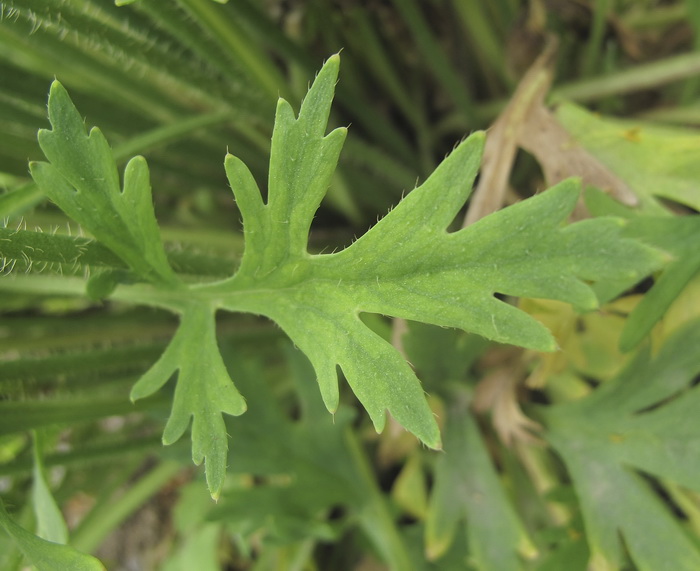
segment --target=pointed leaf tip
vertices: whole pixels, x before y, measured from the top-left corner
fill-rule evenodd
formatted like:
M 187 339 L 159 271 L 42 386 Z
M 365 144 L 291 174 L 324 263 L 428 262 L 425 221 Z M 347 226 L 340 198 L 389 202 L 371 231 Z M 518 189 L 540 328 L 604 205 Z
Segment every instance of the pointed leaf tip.
M 58 79 L 54 79 L 50 85 L 49 96 L 49 102 L 53 94 L 54 95 L 67 94 L 67 91 L 60 81 Z
M 442 440 L 439 434 L 438 434 L 437 438 L 434 440 L 430 442 L 425 442 L 426 446 L 427 446 L 431 449 L 437 451 L 442 451 L 443 447 Z
M 148 171 L 144 158 L 135 158 L 125 168 L 123 190 L 112 150 L 103 134 L 96 127 L 87 132 L 84 118 L 76 108 L 66 90 L 56 79 L 51 86 L 48 101 L 48 114 L 52 129 L 41 129 L 38 134 L 38 142 L 49 163 L 36 163 L 31 171 L 39 188 L 70 217 L 119 257 L 140 277 L 147 281 L 161 284 L 178 285 L 179 281 L 169 264 L 163 247 L 153 209 Z
M 340 64 L 340 54 L 336 53 L 328 58 L 324 64 L 322 71 L 327 68 L 331 69 L 336 76 L 337 76 Z

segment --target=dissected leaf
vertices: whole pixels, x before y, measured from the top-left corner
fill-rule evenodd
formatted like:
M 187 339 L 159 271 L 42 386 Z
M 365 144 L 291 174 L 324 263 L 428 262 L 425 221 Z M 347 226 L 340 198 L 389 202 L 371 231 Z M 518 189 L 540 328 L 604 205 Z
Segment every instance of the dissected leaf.
M 541 195 L 493 215 L 455 234 L 444 231 L 467 194 L 478 164 L 481 137 L 473 136 L 452 153 L 423 186 L 417 189 L 356 243 L 335 255 L 289 258 L 286 264 L 256 280 L 247 266 L 230 285 L 253 282 L 267 293 L 258 299 L 246 298 L 244 308 L 273 318 L 310 358 L 317 371 L 325 402 L 332 411 L 337 405 L 338 393 L 335 368 L 338 364 L 380 431 L 383 426 L 385 409 L 429 445 L 435 446 L 437 433 L 430 411 L 424 406 L 420 388 L 412 372 L 394 348 L 366 329 L 357 315 L 365 311 L 468 330 L 499 341 L 550 351 L 556 347 L 549 331 L 525 314 L 494 297 L 494 293 L 560 299 L 589 310 L 597 306 L 596 297 L 584 281 L 627 274 L 642 277 L 637 268 L 655 266 L 654 255 L 637 244 L 619 240 L 621 225 L 613 219 L 588 220 L 563 229 L 559 227 L 576 203 L 579 188 L 575 182 L 566 182 Z M 242 308 L 232 292 L 230 305 L 222 295 L 225 308 Z M 245 222 L 249 214 L 241 203 Z
M 80 117 L 61 86 L 54 83 L 49 103 L 53 131 L 42 131 L 39 139 L 51 163 L 34 163 L 35 177 L 60 206 L 156 287 L 119 285 L 114 295 L 133 302 L 148 303 L 182 314 L 181 326 L 167 351 L 135 386 L 131 398 L 141 398 L 159 389 L 176 370 L 180 370 L 172 412 L 164 433 L 164 443 L 174 442 L 185 432 L 192 416 L 193 459 L 199 464 L 206 457 L 207 480 L 215 497 L 223 484 L 227 438 L 221 414 L 241 414 L 246 406 L 228 377 L 216 344 L 214 316 L 217 310 L 253 312 L 273 319 L 308 357 L 314 367 L 326 407 L 333 412 L 339 404 L 338 366 L 379 431 L 384 427 L 386 411 L 429 446 L 440 448 L 440 433 L 416 375 L 397 350 L 363 323 L 360 313 L 374 313 L 462 329 L 502 342 L 553 351 L 557 346 L 548 330 L 525 313 L 494 296 L 498 294 L 559 299 L 583 309 L 594 309 L 598 302 L 590 284 L 602 279 L 639 279 L 661 264 L 658 253 L 621 235 L 623 222 L 609 217 L 563 226 L 579 196 L 579 183 L 569 180 L 538 196 L 494 214 L 456 233 L 446 231 L 470 195 L 484 146 L 484 133 L 476 133 L 460 144 L 422 185 L 411 192 L 397 207 L 352 245 L 335 254 L 311 255 L 306 251 L 311 221 L 331 181 L 346 133 L 343 127 L 325 135 L 340 59 L 334 55 L 324 65 L 303 103 L 298 118 L 285 100 L 279 101 L 272 141 L 267 204 L 263 199 L 250 171 L 238 158 L 229 155 L 224 165 L 244 221 L 245 253 L 235 276 L 217 283 L 171 286 L 176 279 L 165 259 L 152 210 L 146 163 L 138 157 L 127 165 L 122 193 L 109 146 L 96 128 L 87 137 Z
M 82 120 L 65 89 L 58 81 L 54 81 L 50 91 L 48 107 L 52 130 L 39 130 L 39 144 L 50 163 L 36 162 L 30 164 L 32 176 L 43 192 L 64 211 L 122 259 L 144 279 L 162 284 L 175 284 L 177 280 L 166 259 L 153 209 L 147 164 L 143 157 L 135 157 L 126 165 L 122 192 L 115 160 L 110 147 L 99 129 L 94 127 L 87 135 Z
M 457 403 L 451 407 L 445 430 L 445 451 L 438 461 L 435 477 L 435 486 L 431 500 L 426 525 L 426 550 L 430 559 L 438 559 L 452 544 L 460 520 L 466 520 L 469 549 L 475 567 L 481 571 L 501 571 L 522 569 L 517 553 L 531 557 L 537 552 L 507 496 L 489 456 L 478 427 L 464 403 Z
M 653 360 L 644 349 L 616 379 L 607 382 L 584 399 L 547 408 L 543 412 L 547 427 L 546 437 L 564 460 L 574 484 L 581 504 L 593 561 L 602 568 L 618 569 L 623 560 L 622 540 L 638 570 L 654 570 L 668 568 L 691 571 L 700 568 L 700 550 L 685 533 L 681 524 L 642 478 L 640 472 L 695 490 L 700 490 L 700 424 L 697 413 L 700 402 L 700 386 L 690 386 L 700 369 L 700 324 L 696 321 L 673 334 Z
M 193 461 L 198 465 L 206 458 L 207 481 L 214 496 L 220 493 L 226 469 L 227 436 L 221 413 L 240 414 L 245 410 L 245 402 L 233 385 L 221 359 L 216 342 L 214 309 L 209 303 L 190 304 L 190 295 L 170 267 L 161 240 L 153 209 L 147 164 L 142 157 L 135 157 L 126 165 L 122 192 L 114 157 L 105 138 L 96 127 L 86 134 L 83 122 L 65 90 L 58 82 L 53 82 L 49 98 L 49 116 L 53 129 L 39 132 L 39 142 L 50 163 L 31 163 L 32 175 L 44 192 L 70 216 L 88 230 L 141 277 L 172 293 L 173 287 L 181 293 L 172 299 L 163 294 L 165 306 L 182 314 L 181 324 L 177 334 L 161 358 L 133 389 L 132 400 L 147 396 L 162 386 L 175 371 L 180 370 L 171 415 L 162 438 L 166 444 L 176 441 L 187 430 L 192 416 Z M 88 283 L 88 294 L 97 297 L 111 293 L 120 280 L 120 274 L 101 273 Z
M 69 546 L 51 542 L 40 538 L 21 527 L 9 516 L 1 499 L 0 501 L 0 527 L 11 537 L 27 559 L 41 571 L 64 571 L 68 569 L 75 571 L 105 571 L 105 567 L 96 558 L 80 552 Z
M 475 134 L 459 145 L 422 186 L 411 192 L 394 210 L 351 246 L 335 254 L 312 256 L 306 252 L 308 228 L 331 177 L 346 131 L 339 128 L 324 137 L 339 61 L 336 55 L 324 65 L 295 120 L 290 105 L 280 101 L 272 143 L 268 204 L 264 204 L 250 172 L 240 160 L 228 155 L 226 169 L 244 221 L 246 248 L 240 270 L 231 280 L 204 288 L 220 297 L 221 308 L 264 314 L 277 322 L 310 359 L 316 371 L 324 400 L 330 411 L 338 405 L 337 365 L 342 371 L 379 431 L 384 427 L 385 409 L 429 446 L 439 447 L 439 431 L 415 376 L 398 351 L 366 328 L 358 316 L 363 311 L 469 330 L 494 340 L 552 351 L 556 346 L 548 331 L 524 313 L 494 297 L 494 293 L 560 299 L 590 310 L 596 306 L 596 297 L 585 281 L 623 275 L 640 277 L 659 262 L 654 254 L 634 242 L 619 241 L 621 223 L 612 219 L 590 220 L 560 229 L 580 194 L 577 182 L 567 181 L 543 194 L 495 214 L 457 233 L 446 231 L 469 195 L 483 149 L 483 134 Z
M 226 470 L 226 460 L 228 441 L 222 414 L 239 415 L 246 411 L 246 403 L 232 382 L 219 352 L 216 337 L 214 311 L 197 304 L 183 313 L 178 331 L 161 357 L 134 386 L 131 392 L 132 400 L 147 397 L 163 386 L 175 371 L 179 369 L 179 377 L 173 400 L 172 410 L 163 434 L 163 441 L 165 445 L 175 443 L 184 433 L 192 420 L 192 459 L 198 466 L 206 458 L 206 477 L 212 496 L 217 498 L 222 488 Z
M 287 102 L 279 103 L 271 153 L 268 203 L 264 204 L 252 176 L 240 160 L 227 156 L 226 169 L 244 220 L 246 248 L 239 272 L 230 280 L 201 288 L 218 297 L 221 308 L 261 313 L 276 321 L 313 362 L 326 406 L 333 411 L 338 405 L 337 365 L 342 371 L 379 431 L 384 427 L 385 410 L 430 446 L 439 447 L 439 431 L 415 375 L 397 351 L 365 326 L 359 318 L 361 312 L 378 313 L 476 332 L 490 339 L 551 351 L 556 346 L 549 332 L 532 318 L 494 297 L 494 293 L 560 299 L 586 309 L 596 308 L 596 297 L 585 282 L 624 275 L 640 277 L 659 262 L 657 256 L 638 244 L 620 239 L 621 224 L 615 219 L 590 220 L 560 228 L 579 197 L 578 183 L 569 180 L 543 194 L 495 214 L 457 233 L 446 231 L 467 198 L 479 167 L 484 135 L 475 134 L 458 146 L 425 183 L 410 193 L 394 210 L 351 246 L 335 254 L 311 256 L 306 251 L 307 234 L 314 213 L 328 185 L 346 131 L 339 128 L 324 137 L 339 61 L 336 55 L 324 64 L 296 120 Z
M 663 197 L 700 211 L 700 191 L 697 182 L 700 177 L 700 163 L 697 159 L 700 148 L 700 135 L 695 131 L 681 128 L 659 127 L 649 123 L 617 120 L 599 116 L 571 103 L 559 105 L 556 111 L 556 117 L 572 136 L 571 145 L 579 144 L 597 158 L 630 187 L 638 197 L 643 208 L 650 213 L 667 213 L 658 200 Z

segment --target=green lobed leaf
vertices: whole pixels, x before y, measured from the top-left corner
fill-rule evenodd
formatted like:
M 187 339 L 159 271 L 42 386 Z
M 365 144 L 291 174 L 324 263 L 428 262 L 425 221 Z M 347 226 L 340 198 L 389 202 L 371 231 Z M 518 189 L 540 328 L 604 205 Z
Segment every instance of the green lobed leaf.
M 593 562 L 603 568 L 618 569 L 623 560 L 623 542 L 638 570 L 670 569 L 688 571 L 700 568 L 700 550 L 683 530 L 682 524 L 642 478 L 640 472 L 695 490 L 700 490 L 700 423 L 697 412 L 700 402 L 700 387 L 690 385 L 700 370 L 700 322 L 694 321 L 672 335 L 655 358 L 650 357 L 648 350 L 642 350 L 617 378 L 608 382 L 584 399 L 551 407 L 543 411 L 547 426 L 546 437 L 565 462 L 580 500 Z
M 556 344 L 545 327 L 525 313 L 496 298 L 496 294 L 550 298 L 567 301 L 587 310 L 598 306 L 590 284 L 602 279 L 638 279 L 660 265 L 659 254 L 621 235 L 623 222 L 609 217 L 563 226 L 579 196 L 579 182 L 566 181 L 545 193 L 497 213 L 459 232 L 446 231 L 468 198 L 480 163 L 485 134 L 476 133 L 460 144 L 422 185 L 411 192 L 399 205 L 354 244 L 336 254 L 311 255 L 306 251 L 311 221 L 330 184 L 346 134 L 344 127 L 325 134 L 340 62 L 337 55 L 330 58 L 318 74 L 296 118 L 289 103 L 279 100 L 272 140 L 267 204 L 263 199 L 250 171 L 239 158 L 228 155 L 224 166 L 244 221 L 245 250 L 239 270 L 232 278 L 208 284 L 179 285 L 165 257 L 153 214 L 146 162 L 138 156 L 127 165 L 122 193 L 110 148 L 97 128 L 86 134 L 80 117 L 60 84 L 53 85 L 48 106 L 53 131 L 40 131 L 40 142 L 50 162 L 31 165 L 35 178 L 62 208 L 155 287 L 121 285 L 108 276 L 92 284 L 93 294 L 104 294 L 117 285 L 112 295 L 131 302 L 148 303 L 182 314 L 179 331 L 161 358 L 134 387 L 132 400 L 156 392 L 177 369 L 179 376 L 172 412 L 163 434 L 164 443 L 175 442 L 192 423 L 193 458 L 197 464 L 206 459 L 207 480 L 215 497 L 220 491 L 226 469 L 227 437 L 221 414 L 242 414 L 246 405 L 230 380 L 217 348 L 214 317 L 217 310 L 252 312 L 272 318 L 307 355 L 315 369 L 325 406 L 334 412 L 339 404 L 338 366 L 379 431 L 384 427 L 386 411 L 429 446 L 440 448 L 440 433 L 416 375 L 397 350 L 361 322 L 360 313 L 375 313 L 463 329 L 491 339 L 542 350 L 555 350 Z
M 472 331 L 494 340 L 542 350 L 553 350 L 557 347 L 550 333 L 530 316 L 493 296 L 499 294 L 559 299 L 589 310 L 598 306 L 589 282 L 623 276 L 639 279 L 660 264 L 660 257 L 644 246 L 621 238 L 622 221 L 610 218 L 584 221 L 567 227 L 561 227 L 579 198 L 579 182 L 566 181 L 545 193 L 497 213 L 459 232 L 448 233 L 447 229 L 467 199 L 479 167 L 485 135 L 474 133 L 449 155 L 424 184 L 412 191 L 397 207 L 351 246 L 335 254 L 311 256 L 306 251 L 307 234 L 314 214 L 328 186 L 346 131 L 341 128 L 324 135 L 339 64 L 338 56 L 332 56 L 322 68 L 295 120 L 290 106 L 282 100 L 278 106 L 271 154 L 268 201 L 265 205 L 253 177 L 241 161 L 229 155 L 225 167 L 243 218 L 246 247 L 240 270 L 231 280 L 205 288 L 223 309 L 260 313 L 274 319 L 313 363 L 325 403 L 330 411 L 338 407 L 337 365 L 371 417 L 377 430 L 383 429 L 386 410 L 430 447 L 440 447 L 439 431 L 413 371 L 395 349 L 365 327 L 358 315 L 363 312 L 377 313 Z
M 177 280 L 166 259 L 153 209 L 148 169 L 145 158 L 136 156 L 125 167 L 123 192 L 120 188 L 119 176 L 112 151 L 100 130 L 94 127 L 87 135 L 84 123 L 65 89 L 58 81 L 54 81 L 50 91 L 48 107 L 52 130 L 39 130 L 39 144 L 50 163 L 36 162 L 30 164 L 31 174 L 41 190 L 65 212 L 116 254 L 144 279 L 162 284 L 176 284 Z
M 506 493 L 491 460 L 478 428 L 465 403 L 454 403 L 450 410 L 445 431 L 445 449 L 436 466 L 435 483 L 427 518 L 425 534 L 426 549 L 429 559 L 437 559 L 445 553 L 453 542 L 460 520 L 466 520 L 470 556 L 477 569 L 484 571 L 519 571 L 522 567 L 517 553 L 531 557 L 537 552 Z
M 206 459 L 205 465 L 207 482 L 213 497 L 218 498 L 222 488 L 226 472 L 226 458 L 228 447 L 227 435 L 222 414 L 239 415 L 246 411 L 246 403 L 232 382 L 218 348 L 216 336 L 214 311 L 210 308 L 194 304 L 182 316 L 178 331 L 161 357 L 136 383 L 131 392 L 132 400 L 143 398 L 154 393 L 166 383 L 175 371 L 179 371 L 171 413 L 163 432 L 163 443 L 167 445 L 176 442 L 186 431 L 192 418 L 192 457 L 195 464 L 199 465 Z
M 2 500 L 0 500 L 0 527 L 9 535 L 31 564 L 35 566 L 40 571 L 64 571 L 69 569 L 73 571 L 105 571 L 105 567 L 95 558 L 87 554 L 82 553 L 69 546 L 51 542 L 40 538 L 21 527 L 8 514 Z
M 345 128 L 339 128 L 324 136 L 338 73 L 339 59 L 337 55 L 330 58 L 319 73 L 304 101 L 297 120 L 289 103 L 280 98 L 277 108 L 272 139 L 268 187 L 268 203 L 264 204 L 259 190 L 248 168 L 235 156 L 227 155 L 225 164 L 227 175 L 244 218 L 245 252 L 241 263 L 240 276 L 257 279 L 279 269 L 287 260 L 307 257 L 306 249 L 311 221 L 329 187 L 347 131 Z

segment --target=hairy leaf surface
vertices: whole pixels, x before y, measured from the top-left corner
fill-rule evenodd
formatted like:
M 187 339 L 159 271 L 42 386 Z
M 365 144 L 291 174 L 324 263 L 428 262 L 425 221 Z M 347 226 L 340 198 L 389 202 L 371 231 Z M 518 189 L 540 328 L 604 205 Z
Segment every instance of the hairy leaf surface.
M 166 259 L 153 209 L 147 164 L 143 157 L 134 157 L 126 166 L 122 191 L 112 150 L 99 129 L 94 127 L 87 135 L 82 120 L 65 89 L 58 81 L 54 81 L 50 91 L 48 108 L 52 129 L 39 131 L 39 144 L 50 163 L 36 162 L 30 165 L 32 176 L 44 193 L 64 211 L 122 259 L 144 279 L 163 284 L 174 284 L 177 280 Z
M 163 434 L 163 443 L 167 445 L 176 442 L 186 431 L 192 418 L 193 461 L 199 465 L 206 459 L 206 478 L 213 496 L 218 498 L 225 476 L 228 445 L 227 436 L 222 414 L 239 415 L 246 411 L 246 403 L 231 381 L 217 345 L 214 315 L 211 309 L 197 305 L 185 311 L 177 333 L 162 356 L 134 386 L 130 396 L 134 400 L 151 395 L 163 386 L 175 371 L 179 371 L 179 378 L 173 399 L 172 410 Z
M 228 155 L 225 167 L 243 217 L 246 248 L 240 271 L 233 279 L 209 289 L 220 294 L 220 306 L 232 310 L 244 309 L 265 315 L 277 322 L 310 359 L 315 368 L 325 403 L 331 411 L 338 405 L 337 365 L 342 371 L 379 431 L 384 427 L 385 409 L 430 446 L 439 447 L 439 433 L 416 377 L 396 350 L 365 327 L 359 317 L 362 312 L 377 313 L 476 332 L 490 339 L 542 350 L 554 350 L 557 346 L 548 331 L 531 317 L 493 296 L 497 294 L 550 298 L 566 301 L 588 310 L 597 307 L 597 299 L 587 283 L 610 277 L 640 278 L 659 262 L 657 257 L 639 244 L 620 239 L 621 221 L 612 218 L 591 220 L 562 227 L 579 196 L 579 183 L 568 180 L 547 192 L 488 217 L 456 233 L 447 230 L 468 197 L 481 160 L 485 135 L 476 133 L 460 144 L 422 185 L 411 192 L 395 209 L 352 245 L 338 253 L 312 256 L 306 252 L 307 235 L 313 216 L 330 180 L 346 132 L 341 127 L 324 136 L 339 63 L 337 55 L 328 60 L 310 91 L 296 120 L 288 103 L 279 102 L 271 154 L 268 201 L 265 205 L 253 177 L 240 160 Z M 264 295 L 240 295 L 252 289 L 264 291 Z
M 232 385 L 216 344 L 215 315 L 218 310 L 252 312 L 274 319 L 312 362 L 326 407 L 333 412 L 339 405 L 338 367 L 380 431 L 387 412 L 430 447 L 441 447 L 439 430 L 416 375 L 397 350 L 361 322 L 361 313 L 381 314 L 470 331 L 497 341 L 542 350 L 554 350 L 557 344 L 543 325 L 495 295 L 541 297 L 566 301 L 588 311 L 598 305 L 591 284 L 602 279 L 639 279 L 660 264 L 659 254 L 621 235 L 624 222 L 610 217 L 564 225 L 580 194 L 578 181 L 566 181 L 546 192 L 494 214 L 456 233 L 448 230 L 470 194 L 482 155 L 485 134 L 477 132 L 461 143 L 423 184 L 411 192 L 399 205 L 352 245 L 334 254 L 309 255 L 307 247 L 311 222 L 330 184 L 346 134 L 342 127 L 325 134 L 340 61 L 337 55 L 326 61 L 296 116 L 287 101 L 279 100 L 273 133 L 266 203 L 248 167 L 230 154 L 224 165 L 244 222 L 245 251 L 238 271 L 230 278 L 214 283 L 184 285 L 174 274 L 165 256 L 154 217 L 145 161 L 137 157 L 127 165 L 121 192 L 115 163 L 105 139 L 96 128 L 86 135 L 82 120 L 61 85 L 54 83 L 48 104 L 53 130 L 40 132 L 40 142 L 50 162 L 31 166 L 35 179 L 55 202 L 152 285 L 120 285 L 108 275 L 96 293 L 164 308 L 181 314 L 180 329 L 159 361 L 135 386 L 131 398 L 142 398 L 161 388 L 176 370 L 178 379 L 171 416 L 165 428 L 164 443 L 177 441 L 192 420 L 193 459 L 198 464 L 206 458 L 207 481 L 214 496 L 220 492 L 226 469 L 227 436 L 221 413 L 236 415 L 245 411 L 244 399 Z

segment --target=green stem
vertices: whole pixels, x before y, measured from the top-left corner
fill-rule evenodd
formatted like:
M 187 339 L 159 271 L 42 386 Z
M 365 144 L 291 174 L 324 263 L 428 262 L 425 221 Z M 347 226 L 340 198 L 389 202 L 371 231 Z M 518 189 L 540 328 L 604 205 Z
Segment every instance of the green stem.
M 113 150 L 113 154 L 116 161 L 125 160 L 133 156 L 175 141 L 205 127 L 232 119 L 232 114 L 228 111 L 218 111 L 211 113 L 184 118 L 179 120 L 140 134 L 117 146 Z
M 630 10 L 628 14 L 622 17 L 621 22 L 626 28 L 640 30 L 651 28 L 656 29 L 687 21 L 687 8 L 684 2 L 679 2 L 673 5 L 661 6 L 654 8 L 643 7 L 641 3 L 636 10 Z
M 70 425 L 100 419 L 105 417 L 158 409 L 164 410 L 170 401 L 170 395 L 159 395 L 133 403 L 125 397 L 110 397 L 106 398 L 86 397 L 67 399 L 11 401 L 0 401 L 0 435 L 12 434 L 21 431 L 52 425 Z
M 56 466 L 85 468 L 99 463 L 110 464 L 117 461 L 121 464 L 129 457 L 142 457 L 145 453 L 158 451 L 162 449 L 161 437 L 150 437 L 146 438 L 131 438 L 127 440 L 95 446 L 79 448 L 69 452 L 47 454 L 42 461 L 47 469 Z M 0 474 L 5 476 L 24 475 L 32 471 L 32 458 L 22 458 L 8 464 L 0 464 Z
M 12 335 L 7 338 L 0 338 L 0 353 L 9 353 L 20 354 L 39 351 L 44 354 L 48 351 L 79 353 L 86 347 L 127 345 L 134 342 L 134 332 L 138 331 L 138 339 L 167 339 L 173 334 L 174 321 L 170 315 L 164 313 L 146 312 L 135 309 L 129 312 L 93 314 L 90 318 L 83 313 L 72 317 L 64 315 L 60 318 L 34 315 L 23 317 L 15 317 L 3 316 L 3 325 L 12 331 Z M 4 290 L 4 285 L 13 279 L 3 277 L 0 281 L 0 290 Z
M 700 51 L 671 57 L 610 74 L 568 83 L 554 88 L 550 93 L 550 100 L 553 104 L 563 100 L 568 100 L 584 103 L 615 95 L 653 88 L 700 74 Z M 494 119 L 508 103 L 509 99 L 505 98 L 479 105 L 475 110 L 480 123 L 487 123 Z M 458 113 L 453 113 L 436 126 L 436 130 L 439 134 L 467 130 L 472 126 Z
M 573 82 L 553 90 L 552 95 L 553 100 L 568 99 L 581 102 L 596 100 L 610 95 L 621 94 L 656 87 L 700 74 L 700 53 L 695 52 L 680 55 L 617 72 L 617 74 Z
M 608 8 L 608 0 L 595 0 L 595 4 L 592 11 L 593 21 L 589 38 L 584 51 L 583 72 L 583 76 L 590 76 L 599 66 L 604 37 L 604 34 L 607 22 Z
M 118 301 L 151 306 L 181 314 L 195 302 L 207 303 L 213 308 L 236 308 L 232 311 L 250 311 L 257 313 L 253 308 L 265 306 L 264 299 L 270 292 L 269 290 L 251 289 L 232 290 L 231 278 L 223 280 L 189 287 L 185 286 L 171 288 L 155 286 L 143 283 L 130 285 L 124 284 L 118 286 L 110 295 L 110 299 Z M 80 278 L 36 275 L 18 275 L 9 276 L 0 281 L 0 291 L 6 291 L 27 294 L 79 296 L 85 297 L 85 280 Z
M 72 537 L 70 543 L 74 547 L 80 551 L 90 553 L 96 550 L 108 535 L 141 506 L 152 496 L 183 469 L 181 464 L 171 461 L 164 461 L 135 483 L 129 486 L 124 492 L 110 502 L 102 502 L 97 505 L 81 524 Z

